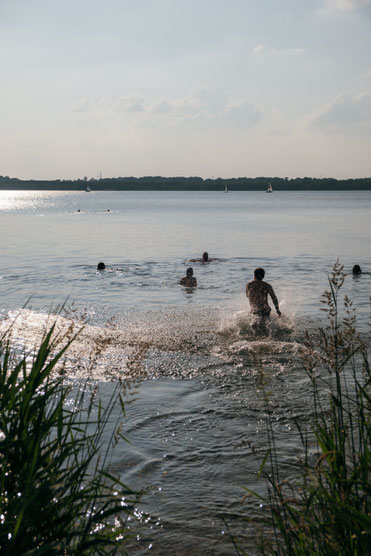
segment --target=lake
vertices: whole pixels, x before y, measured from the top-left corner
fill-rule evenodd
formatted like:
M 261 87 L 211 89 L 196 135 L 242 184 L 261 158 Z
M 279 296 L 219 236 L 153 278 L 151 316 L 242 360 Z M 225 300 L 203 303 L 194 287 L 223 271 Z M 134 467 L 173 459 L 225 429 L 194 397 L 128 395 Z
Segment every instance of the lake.
M 319 299 L 328 285 L 328 274 L 338 257 L 348 273 L 342 290 L 351 298 L 357 311 L 359 331 L 369 339 L 369 302 L 371 274 L 352 277 L 351 270 L 355 263 L 370 273 L 371 192 L 185 192 L 94 192 L 0 191 L 0 230 L 2 261 L 0 272 L 0 313 L 3 329 L 17 316 L 13 334 L 20 346 L 32 347 L 50 313 L 57 313 L 59 305 L 67 304 L 59 319 L 66 328 L 72 320 L 83 318 L 88 323 L 74 350 L 87 358 L 96 345 L 108 346 L 94 361 L 94 368 L 71 366 L 69 374 L 74 381 L 90 377 L 100 383 L 103 399 L 107 399 L 118 377 L 132 379 L 133 361 L 139 362 L 125 422 L 125 433 L 130 442 L 118 445 L 111 465 L 129 485 L 139 488 L 151 486 L 140 507 L 151 515 L 150 523 L 138 530 L 137 553 L 174 554 L 234 554 L 222 516 L 226 518 L 233 533 L 251 535 L 244 547 L 253 554 L 253 530 L 239 519 L 245 516 L 259 517 L 259 510 L 242 503 L 243 486 L 260 491 L 255 479 L 259 464 L 250 447 L 265 449 L 265 403 L 261 383 L 262 371 L 268 386 L 279 452 L 283 462 L 294 462 L 299 450 L 292 420 L 310 421 L 310 386 L 298 356 L 306 328 L 312 330 L 325 322 Z M 244 289 L 257 266 L 262 266 L 279 299 L 282 318 L 272 316 L 266 335 L 256 337 Z M 199 286 L 193 290 L 181 287 L 178 282 L 192 265 Z M 188 260 L 200 258 L 205 250 L 213 260 L 208 265 Z M 105 261 L 106 271 L 97 271 L 97 262 Z

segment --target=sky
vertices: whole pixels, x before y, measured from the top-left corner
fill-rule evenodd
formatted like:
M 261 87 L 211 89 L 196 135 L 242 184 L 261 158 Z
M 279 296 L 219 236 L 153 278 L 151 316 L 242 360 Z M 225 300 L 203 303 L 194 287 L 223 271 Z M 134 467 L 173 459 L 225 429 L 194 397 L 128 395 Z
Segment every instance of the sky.
M 148 175 L 219 177 L 257 176 L 354 178 L 371 176 L 371 0 L 0 0 L 0 175 L 29 179 L 65 179 Z

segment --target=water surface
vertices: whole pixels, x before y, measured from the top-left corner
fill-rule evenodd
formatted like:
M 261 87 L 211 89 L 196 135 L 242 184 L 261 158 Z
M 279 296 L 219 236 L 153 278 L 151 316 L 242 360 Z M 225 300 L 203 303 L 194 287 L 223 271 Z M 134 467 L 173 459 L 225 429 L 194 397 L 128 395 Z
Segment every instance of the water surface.
M 311 422 L 310 387 L 299 358 L 305 329 L 313 329 L 324 322 L 325 315 L 319 311 L 322 291 L 327 287 L 328 273 L 338 256 L 349 273 L 354 263 L 371 272 L 369 255 L 371 192 L 237 192 L 1 192 L 0 197 L 0 232 L 2 255 L 0 274 L 0 311 L 4 327 L 16 316 L 14 335 L 19 344 L 32 346 L 42 330 L 49 312 L 69 300 L 58 322 L 62 329 L 83 316 L 88 324 L 74 346 L 73 357 L 84 356 L 86 365 L 70 366 L 69 375 L 76 380 L 90 376 L 101 383 L 103 398 L 108 397 L 117 378 L 138 373 L 135 401 L 127 406 L 126 434 L 131 443 L 119 445 L 113 460 L 114 469 L 133 487 L 153 486 L 141 505 L 153 518 L 140 535 L 136 551 L 160 554 L 233 554 L 233 549 L 221 516 L 227 516 L 232 532 L 253 534 L 237 517 L 259 515 L 259 510 L 241 502 L 243 485 L 259 491 L 256 481 L 257 462 L 250 445 L 264 450 L 266 401 L 262 383 L 269 393 L 269 406 L 274 414 L 278 448 L 283 462 L 293 462 L 299 450 L 292 419 Z M 262 266 L 280 301 L 282 319 L 272 318 L 266 336 L 255 337 L 244 289 L 256 266 Z M 354 301 L 362 334 L 369 338 L 369 300 L 371 275 L 365 274 L 357 278 L 347 275 L 343 290 Z M 206 249 L 214 261 L 208 264 L 192 263 L 199 287 L 192 291 L 178 286 L 191 258 L 198 258 Z M 89 356 L 97 346 L 105 346 L 91 367 Z M 107 271 L 96 272 L 98 261 L 106 262 Z M 251 537 L 245 548 L 253 552 Z

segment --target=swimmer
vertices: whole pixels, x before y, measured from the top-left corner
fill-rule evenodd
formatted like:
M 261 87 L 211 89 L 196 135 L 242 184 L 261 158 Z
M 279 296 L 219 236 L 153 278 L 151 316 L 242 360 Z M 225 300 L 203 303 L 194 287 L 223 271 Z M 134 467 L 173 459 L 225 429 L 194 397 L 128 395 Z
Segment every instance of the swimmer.
M 208 254 L 209 253 L 205 252 L 202 254 L 202 258 L 198 259 L 192 259 L 188 262 L 200 262 L 204 264 L 204 263 L 213 262 L 214 260 L 215 259 L 210 259 Z
M 196 287 L 197 285 L 197 281 L 195 277 L 193 275 L 193 268 L 189 267 L 186 272 L 186 276 L 181 279 L 179 283 L 183 286 L 190 287 Z
M 362 274 L 362 271 L 359 265 L 357 264 L 353 266 L 352 272 L 354 276 L 356 276 Z
M 104 262 L 99 262 L 97 266 L 97 270 L 105 270 L 106 267 Z
M 254 272 L 254 280 L 249 282 L 246 286 L 246 295 L 249 300 L 251 310 L 253 314 L 263 319 L 269 318 L 271 310 L 271 308 L 268 303 L 268 295 L 271 297 L 278 316 L 281 316 L 278 300 L 271 285 L 263 281 L 265 274 L 264 268 L 256 268 Z

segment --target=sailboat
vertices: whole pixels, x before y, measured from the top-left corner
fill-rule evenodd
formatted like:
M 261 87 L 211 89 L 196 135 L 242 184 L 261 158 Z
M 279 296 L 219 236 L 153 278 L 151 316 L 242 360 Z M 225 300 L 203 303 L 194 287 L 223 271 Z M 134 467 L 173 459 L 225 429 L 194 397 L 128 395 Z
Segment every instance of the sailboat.
M 225 187 L 224 192 L 227 193 L 228 191 L 227 185 L 225 185 Z
M 91 189 L 89 185 L 87 185 L 85 191 L 86 192 L 91 192 Z
M 273 189 L 271 184 L 270 181 L 266 190 L 267 193 L 269 193 L 273 192 Z

